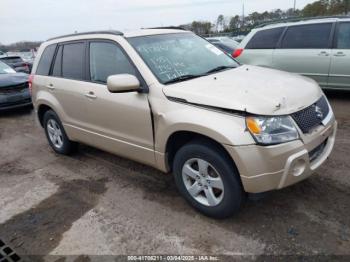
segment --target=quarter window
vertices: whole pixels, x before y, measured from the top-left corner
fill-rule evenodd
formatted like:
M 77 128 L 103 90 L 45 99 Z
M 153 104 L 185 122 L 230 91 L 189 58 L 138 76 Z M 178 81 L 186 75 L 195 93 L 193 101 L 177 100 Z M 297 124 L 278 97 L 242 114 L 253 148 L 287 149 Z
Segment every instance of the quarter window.
M 121 49 L 116 44 L 104 42 L 91 42 L 90 45 L 90 76 L 92 81 L 102 83 L 106 83 L 109 76 L 119 74 L 129 74 L 136 75 L 135 69 L 127 57 Z
M 56 48 L 57 45 L 51 45 L 47 47 L 46 47 L 42 55 L 36 71 L 36 74 L 39 75 L 48 76 L 53 58 Z
M 53 76 L 61 76 L 62 60 L 62 56 L 63 46 L 60 46 L 57 52 L 52 73 Z
M 63 49 L 62 68 L 62 76 L 65 78 L 81 80 L 83 80 L 84 64 L 84 60 L 85 44 L 83 43 L 74 43 L 70 44 L 65 44 Z
M 336 48 L 339 49 L 350 49 L 350 23 L 340 23 L 338 26 L 338 35 Z
M 260 31 L 256 33 L 248 44 L 246 48 L 247 49 L 275 49 L 281 36 L 281 35 L 285 28 L 283 27 L 281 28 L 270 29 L 266 30 Z
M 321 24 L 315 24 L 289 27 L 284 38 L 282 42 L 282 48 L 289 49 L 318 49 L 329 48 L 329 41 L 332 27 L 332 23 L 325 23 Z

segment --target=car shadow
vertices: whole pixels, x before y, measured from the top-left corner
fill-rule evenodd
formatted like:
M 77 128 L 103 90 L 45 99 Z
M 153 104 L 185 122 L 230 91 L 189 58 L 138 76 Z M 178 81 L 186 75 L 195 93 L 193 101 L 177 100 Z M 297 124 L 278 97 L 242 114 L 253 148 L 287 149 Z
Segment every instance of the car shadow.
M 33 110 L 33 106 L 25 106 L 27 107 L 16 108 L 14 109 L 0 110 L 0 118 L 9 118 L 23 116 L 29 115 L 31 114 Z

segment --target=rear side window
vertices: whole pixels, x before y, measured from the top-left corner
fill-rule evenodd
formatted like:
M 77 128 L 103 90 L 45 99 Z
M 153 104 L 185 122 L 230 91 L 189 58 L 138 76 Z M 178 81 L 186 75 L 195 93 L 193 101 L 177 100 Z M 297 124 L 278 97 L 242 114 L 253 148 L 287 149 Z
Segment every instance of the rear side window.
M 332 28 L 332 23 L 324 23 L 322 24 L 316 24 L 297 26 L 293 26 L 288 29 L 284 38 L 282 42 L 282 48 L 289 49 L 318 49 L 329 48 L 329 44 L 330 36 Z
M 72 43 L 70 44 L 65 44 L 63 48 L 62 67 L 62 77 L 70 79 L 83 80 L 84 70 L 84 63 L 85 47 L 85 43 Z
M 246 49 L 275 49 L 282 34 L 285 28 L 283 26 L 282 28 L 278 28 L 265 30 L 257 32 L 246 46 Z
M 336 48 L 339 49 L 350 49 L 350 23 L 340 23 L 338 26 L 338 32 Z
M 56 48 L 57 45 L 51 45 L 47 47 L 46 47 L 42 55 L 36 71 L 36 74 L 39 75 L 48 76 L 53 58 Z
M 131 74 L 136 76 L 136 71 L 131 63 L 120 47 L 112 43 L 102 42 L 91 42 L 90 45 L 90 74 L 91 80 L 95 82 L 106 83 L 109 76 L 119 74 Z

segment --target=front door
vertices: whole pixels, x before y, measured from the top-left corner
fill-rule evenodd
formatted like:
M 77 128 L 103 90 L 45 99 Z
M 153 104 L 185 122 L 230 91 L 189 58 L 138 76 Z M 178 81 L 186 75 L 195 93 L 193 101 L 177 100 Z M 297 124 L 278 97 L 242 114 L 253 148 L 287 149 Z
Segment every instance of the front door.
M 86 98 L 88 121 L 88 129 L 94 137 L 93 142 L 95 146 L 110 152 L 123 156 L 148 164 L 154 165 L 155 161 L 151 112 L 149 106 L 147 93 L 130 92 L 128 93 L 110 93 L 106 84 L 108 76 L 119 74 L 131 74 L 140 77 L 136 69 L 132 64 L 125 52 L 117 43 L 109 41 L 90 41 L 88 47 L 88 59 L 90 82 L 86 84 L 87 91 Z

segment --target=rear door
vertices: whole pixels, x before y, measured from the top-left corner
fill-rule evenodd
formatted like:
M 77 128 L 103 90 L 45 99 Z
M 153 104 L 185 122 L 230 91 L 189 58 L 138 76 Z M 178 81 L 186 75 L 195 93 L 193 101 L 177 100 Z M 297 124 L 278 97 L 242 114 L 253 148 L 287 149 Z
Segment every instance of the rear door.
M 258 31 L 247 44 L 244 49 L 244 50 L 240 56 L 236 58 L 240 63 L 245 64 L 261 66 L 268 67 L 272 67 L 273 58 L 273 54 L 276 47 L 285 28 L 286 27 L 280 27 L 276 28 Z
M 273 63 L 274 68 L 307 76 L 314 79 L 322 86 L 326 87 L 327 86 L 331 57 L 331 52 L 333 23 L 320 23 L 318 24 L 312 24 L 292 26 L 287 29 L 284 35 L 279 48 L 274 52 Z
M 39 95 L 39 92 L 43 90 L 44 91 L 48 91 L 49 83 L 51 78 L 50 75 L 50 71 L 51 67 L 55 54 L 57 46 L 57 44 L 53 44 L 48 46 L 43 50 L 43 51 L 40 57 L 40 61 L 38 63 L 36 70 L 34 74 L 35 75 L 34 80 L 34 84 L 33 95 Z M 41 96 L 40 96 L 36 98 L 38 99 L 33 98 L 33 103 L 34 103 L 38 102 L 36 100 L 41 98 Z
M 330 73 L 328 86 L 331 88 L 350 89 L 350 22 L 342 22 L 337 25 L 335 41 L 334 48 L 332 51 Z
M 151 113 L 147 93 L 130 92 L 124 93 L 110 93 L 107 87 L 107 78 L 112 75 L 123 74 L 128 74 L 135 75 L 143 84 L 143 80 L 135 67 L 123 49 L 114 41 L 93 40 L 89 42 L 88 63 L 87 73 L 89 74 L 90 83 L 86 84 L 88 97 L 86 97 L 87 111 L 88 118 L 87 122 L 96 147 L 148 164 L 155 165 L 152 122 Z
M 76 42 L 69 42 L 58 45 L 53 65 L 51 71 L 51 76 L 46 84 L 46 87 L 50 93 L 55 98 L 50 100 L 56 103 L 55 107 L 62 119 L 61 120 L 69 137 L 82 142 L 86 142 L 89 140 L 85 131 L 87 127 L 86 124 L 87 118 L 85 100 L 85 95 L 87 91 L 85 70 L 86 52 L 86 41 L 78 41 Z

